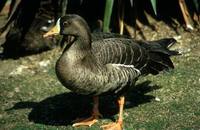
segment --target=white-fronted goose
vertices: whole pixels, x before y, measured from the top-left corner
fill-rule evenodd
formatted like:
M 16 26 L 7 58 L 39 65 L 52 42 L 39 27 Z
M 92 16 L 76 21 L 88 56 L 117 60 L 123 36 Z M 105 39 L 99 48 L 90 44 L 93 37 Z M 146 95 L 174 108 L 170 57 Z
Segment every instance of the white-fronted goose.
M 129 89 L 127 88 L 133 87 L 136 81 L 140 75 L 157 74 L 161 71 L 170 69 L 174 67 L 172 61 L 170 60 L 170 56 L 177 55 L 178 52 L 167 49 L 176 41 L 172 38 L 164 39 L 156 41 L 149 42 L 141 41 L 136 41 L 130 38 L 125 37 L 109 36 L 108 37 L 104 36 L 101 38 L 96 38 L 96 40 L 91 40 L 91 33 L 89 28 L 85 20 L 81 17 L 77 15 L 72 14 L 61 17 L 57 22 L 56 26 L 51 30 L 44 35 L 44 37 L 52 35 L 63 35 L 63 38 L 66 39 L 70 36 L 74 37 L 71 42 L 66 42 L 66 46 L 61 56 L 58 60 L 56 64 L 56 73 L 58 78 L 63 85 L 67 88 L 76 93 L 86 95 L 92 95 L 94 98 L 94 105 L 93 109 L 92 116 L 86 119 L 80 120 L 72 126 L 77 126 L 86 125 L 90 126 L 96 122 L 101 115 L 98 109 L 98 96 L 104 94 L 110 94 L 119 95 L 119 118 L 115 123 L 111 123 L 107 125 L 102 126 L 103 129 L 110 130 L 122 130 L 123 116 L 123 108 L 125 99 L 123 94 Z

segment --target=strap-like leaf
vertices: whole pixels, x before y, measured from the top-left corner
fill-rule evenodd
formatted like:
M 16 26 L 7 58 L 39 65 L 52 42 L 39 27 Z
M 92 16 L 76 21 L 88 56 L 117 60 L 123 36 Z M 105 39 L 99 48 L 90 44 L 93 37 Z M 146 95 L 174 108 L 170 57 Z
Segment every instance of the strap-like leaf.
M 112 11 L 114 0 L 106 0 L 106 5 L 104 14 L 103 29 L 104 32 L 109 32 L 109 28 L 110 22 Z
M 151 2 L 155 15 L 157 15 L 156 0 L 151 0 Z

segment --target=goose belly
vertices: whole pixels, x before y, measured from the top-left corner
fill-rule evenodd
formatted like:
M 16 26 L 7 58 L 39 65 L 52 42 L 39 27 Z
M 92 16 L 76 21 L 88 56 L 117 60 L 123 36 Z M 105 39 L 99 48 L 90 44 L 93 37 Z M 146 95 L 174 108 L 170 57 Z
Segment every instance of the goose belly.
M 99 94 L 100 89 L 101 90 L 103 86 L 103 82 L 100 81 L 97 75 L 98 74 L 95 74 L 86 70 L 83 68 L 75 66 L 72 67 L 72 66 L 67 69 L 65 68 L 68 68 L 66 64 L 65 65 L 57 63 L 56 66 L 56 73 L 57 77 L 62 84 L 64 86 L 70 90 L 76 93 L 84 95 L 88 95 L 92 94 L 93 95 Z
M 96 74 L 89 72 L 84 72 L 84 70 L 72 70 L 74 71 L 73 73 L 69 71 L 63 74 L 63 71 L 57 71 L 57 76 L 60 81 L 65 87 L 74 92 L 78 94 L 87 95 L 100 95 L 108 92 L 115 93 L 119 93 L 125 89 L 131 86 L 131 84 L 134 84 L 135 82 L 136 81 L 132 81 L 131 83 L 128 81 L 125 82 L 115 75 L 106 75 Z
M 83 73 L 79 73 L 69 74 L 71 73 L 65 74 L 65 76 L 59 73 L 63 73 L 64 72 L 57 71 L 57 76 L 59 80 L 65 87 L 74 92 L 79 94 L 86 95 L 97 95 L 101 93 L 100 90 L 104 88 L 103 87 L 102 83 L 97 81 L 96 78 L 88 75 L 84 75 Z M 67 75 L 69 76 L 66 76 Z

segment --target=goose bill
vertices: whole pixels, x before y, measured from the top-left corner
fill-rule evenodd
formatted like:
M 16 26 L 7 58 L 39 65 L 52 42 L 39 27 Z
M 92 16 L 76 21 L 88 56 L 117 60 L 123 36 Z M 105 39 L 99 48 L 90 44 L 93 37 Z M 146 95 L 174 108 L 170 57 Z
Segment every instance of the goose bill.
M 57 25 L 56 25 L 46 33 L 42 36 L 45 38 L 53 35 L 58 35 L 60 32 L 60 27 Z

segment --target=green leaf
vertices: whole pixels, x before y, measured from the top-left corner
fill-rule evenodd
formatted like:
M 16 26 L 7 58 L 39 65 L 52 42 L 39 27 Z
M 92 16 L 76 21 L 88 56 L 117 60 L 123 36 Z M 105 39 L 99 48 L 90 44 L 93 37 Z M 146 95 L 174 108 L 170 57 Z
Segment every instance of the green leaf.
M 104 14 L 103 27 L 103 31 L 105 32 L 109 32 L 109 28 L 110 22 L 112 11 L 114 0 L 106 0 L 105 10 Z
M 151 2 L 155 15 L 157 15 L 156 2 L 158 1 L 154 0 L 151 0 Z

